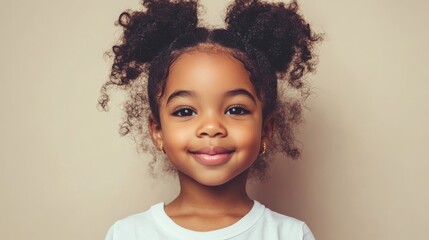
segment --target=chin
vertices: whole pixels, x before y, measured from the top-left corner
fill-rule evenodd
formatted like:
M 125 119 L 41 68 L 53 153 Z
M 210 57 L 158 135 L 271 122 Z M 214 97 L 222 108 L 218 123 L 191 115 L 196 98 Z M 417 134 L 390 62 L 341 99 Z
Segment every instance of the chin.
M 240 178 L 244 177 L 247 178 L 247 171 L 244 171 L 244 172 L 236 174 L 226 175 L 219 175 L 215 174 L 211 175 L 212 174 L 207 174 L 203 176 L 201 176 L 197 179 L 195 178 L 193 179 L 199 183 L 199 184 L 210 187 L 216 187 L 220 186 L 225 185 L 231 182 L 234 182 Z
M 200 184 L 205 186 L 212 187 L 216 187 L 221 186 L 229 182 L 231 180 L 229 179 L 230 180 L 220 181 L 219 179 L 215 179 L 212 181 L 211 181 L 207 179 L 208 180 L 202 181 L 198 181 Z

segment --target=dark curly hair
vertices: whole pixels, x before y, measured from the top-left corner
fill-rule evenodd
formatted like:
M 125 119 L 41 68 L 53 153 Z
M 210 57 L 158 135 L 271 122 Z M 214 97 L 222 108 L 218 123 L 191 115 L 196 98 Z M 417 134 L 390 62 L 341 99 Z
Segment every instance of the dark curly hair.
M 303 80 L 303 75 L 314 70 L 316 59 L 314 53 L 314 45 L 321 39 L 321 35 L 313 33 L 309 25 L 298 12 L 298 5 L 295 0 L 288 4 L 280 3 L 271 3 L 255 0 L 236 0 L 228 8 L 225 21 L 226 29 L 210 29 L 199 25 L 198 16 L 199 5 L 197 0 L 143 0 L 142 4 L 147 9 L 140 11 L 126 11 L 121 14 L 117 23 L 124 29 L 118 44 L 112 47 L 111 55 L 114 59 L 109 80 L 102 86 L 99 106 L 104 110 L 108 110 L 109 88 L 118 87 L 127 91 L 129 97 L 124 106 L 125 118 L 120 127 L 120 135 L 126 135 L 131 133 L 141 149 L 153 155 L 152 168 L 159 157 L 148 135 L 148 117 L 151 113 L 155 120 L 159 122 L 159 100 L 163 93 L 171 64 L 182 54 L 211 46 L 229 54 L 243 63 L 248 72 L 253 85 L 263 104 L 263 119 L 274 118 L 276 126 L 272 142 L 269 146 L 268 153 L 259 157 L 251 168 L 252 175 L 263 178 L 269 156 L 276 152 L 281 152 L 293 159 L 299 158 L 300 153 L 294 137 L 297 124 L 301 122 L 301 111 L 303 102 L 309 93 L 308 88 Z

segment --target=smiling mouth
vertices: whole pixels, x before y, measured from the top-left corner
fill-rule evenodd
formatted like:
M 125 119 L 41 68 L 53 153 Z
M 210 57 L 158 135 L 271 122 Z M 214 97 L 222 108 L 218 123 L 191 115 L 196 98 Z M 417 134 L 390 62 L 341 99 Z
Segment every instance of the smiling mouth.
M 234 149 L 228 149 L 220 147 L 207 147 L 209 148 L 205 148 L 195 151 L 190 151 L 190 154 L 200 163 L 207 166 L 212 166 L 221 165 L 227 162 L 231 157 L 235 151 Z

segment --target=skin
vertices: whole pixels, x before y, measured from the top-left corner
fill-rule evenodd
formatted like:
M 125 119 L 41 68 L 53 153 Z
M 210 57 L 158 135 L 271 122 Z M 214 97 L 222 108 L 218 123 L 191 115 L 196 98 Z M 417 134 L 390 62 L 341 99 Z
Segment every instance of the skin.
M 249 212 L 253 204 L 246 191 L 246 185 L 248 170 L 261 151 L 262 141 L 267 141 L 266 136 L 270 136 L 271 127 L 263 127 L 262 108 L 263 104 L 258 98 L 247 72 L 242 63 L 226 53 L 216 52 L 195 51 L 182 54 L 171 66 L 164 93 L 160 100 L 160 124 L 150 117 L 149 124 L 152 140 L 159 149 L 161 144 L 168 158 L 177 169 L 181 189 L 177 198 L 165 206 L 166 213 L 175 222 L 185 228 L 196 231 L 210 231 L 228 226 L 236 222 Z

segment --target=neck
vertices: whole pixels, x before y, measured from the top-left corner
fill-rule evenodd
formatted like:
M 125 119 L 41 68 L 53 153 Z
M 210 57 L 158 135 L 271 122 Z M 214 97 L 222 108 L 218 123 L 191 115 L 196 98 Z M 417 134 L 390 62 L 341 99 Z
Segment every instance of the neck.
M 207 213 L 212 211 L 214 213 L 233 211 L 245 211 L 252 207 L 253 202 L 249 197 L 246 190 L 247 172 L 244 172 L 224 184 L 217 186 L 210 186 L 202 185 L 186 175 L 179 172 L 179 180 L 181 188 L 180 192 L 177 198 L 170 203 L 169 205 L 196 211 L 203 210 Z

